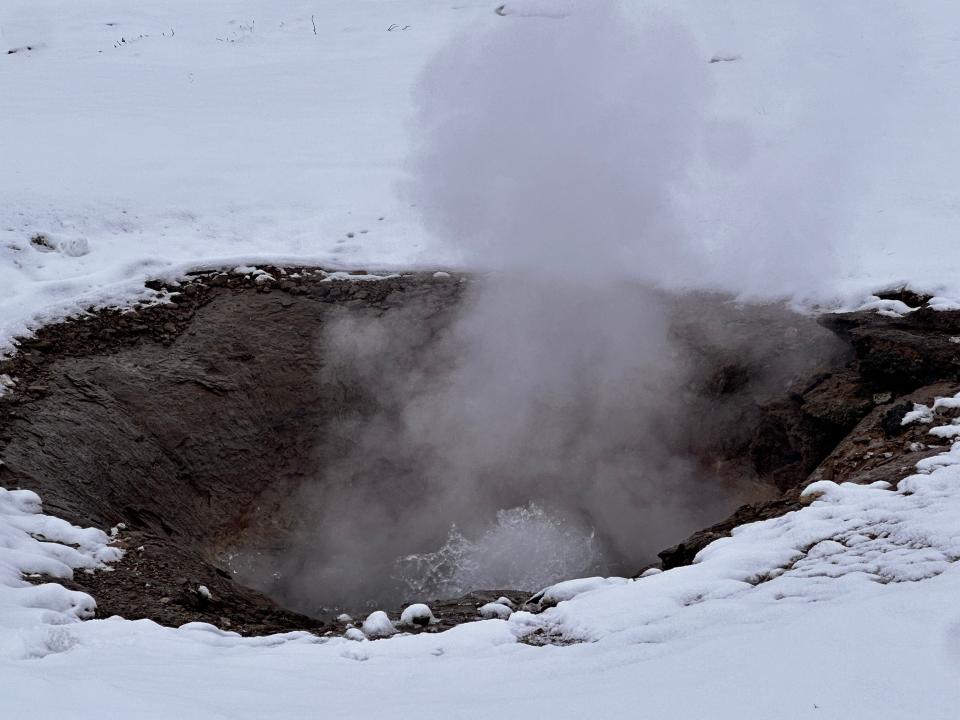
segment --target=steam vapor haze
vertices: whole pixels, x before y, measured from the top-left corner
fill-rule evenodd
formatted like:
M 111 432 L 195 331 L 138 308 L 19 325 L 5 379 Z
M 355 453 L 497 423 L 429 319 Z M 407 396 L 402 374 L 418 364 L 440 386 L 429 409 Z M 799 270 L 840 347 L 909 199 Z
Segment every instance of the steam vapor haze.
M 348 314 L 324 329 L 324 351 L 336 360 L 321 380 L 369 388 L 374 408 L 342 419 L 325 443 L 349 449 L 323 471 L 324 480 L 296 499 L 305 519 L 286 554 L 283 592 L 309 610 L 310 603 L 391 602 L 405 595 L 429 597 L 488 586 L 535 588 L 554 580 L 594 572 L 629 572 L 689 532 L 729 511 L 750 488 L 720 482 L 703 463 L 716 438 L 732 430 L 745 408 L 697 395 L 708 367 L 677 340 L 675 325 L 699 314 L 702 331 L 741 357 L 764 357 L 766 391 L 780 391 L 796 371 L 823 360 L 833 348 L 813 348 L 809 357 L 771 360 L 774 350 L 712 326 L 706 301 L 675 304 L 661 288 L 732 289 L 783 297 L 834 273 L 833 252 L 845 219 L 831 198 L 842 194 L 846 177 L 817 184 L 825 155 L 851 140 L 845 131 L 805 159 L 803 146 L 766 150 L 749 123 L 715 111 L 717 66 L 676 19 L 650 12 L 637 23 L 625 17 L 618 2 L 600 1 L 550 4 L 551 14 L 508 14 L 487 32 L 461 37 L 428 64 L 417 89 L 410 176 L 402 191 L 422 210 L 426 226 L 478 272 L 456 316 L 439 324 L 434 309 L 416 306 L 375 319 Z M 706 233 L 703 220 L 725 203 L 729 211 Z M 789 170 L 776 165 L 784 156 L 797 160 Z

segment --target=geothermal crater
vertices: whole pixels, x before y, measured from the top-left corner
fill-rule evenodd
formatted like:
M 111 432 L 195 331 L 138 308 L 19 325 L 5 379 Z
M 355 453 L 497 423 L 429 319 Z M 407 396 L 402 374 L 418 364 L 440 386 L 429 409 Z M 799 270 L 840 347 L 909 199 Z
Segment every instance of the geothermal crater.
M 672 394 L 668 427 L 655 437 L 669 463 L 649 465 L 650 437 L 633 437 L 621 411 L 607 428 L 602 412 L 582 417 L 588 398 L 549 411 L 582 436 L 616 434 L 621 464 L 644 471 L 617 475 L 616 514 L 599 499 L 583 469 L 600 466 L 602 458 L 518 470 L 515 477 L 494 461 L 482 466 L 467 498 L 449 491 L 461 482 L 438 471 L 430 428 L 408 435 L 409 409 L 440 386 L 459 361 L 449 342 L 451 329 L 470 306 L 481 281 L 467 276 L 434 272 L 375 276 L 296 268 L 266 268 L 266 275 L 201 272 L 172 287 L 168 302 L 130 310 L 105 310 L 43 328 L 0 367 L 17 382 L 0 400 L 0 484 L 37 490 L 48 512 L 78 524 L 114 528 L 127 556 L 112 571 L 78 576 L 72 583 L 97 598 L 100 616 L 148 617 L 169 625 L 202 619 L 245 632 L 321 627 L 341 611 L 431 600 L 443 627 L 474 618 L 476 605 L 506 593 L 519 600 L 543 583 L 589 573 L 633 574 L 660 559 L 664 567 L 690 562 L 697 549 L 738 523 L 796 508 L 791 494 L 871 409 L 952 372 L 932 359 L 910 359 L 912 330 L 892 328 L 900 321 L 856 315 L 832 316 L 829 327 L 776 306 L 746 306 L 713 296 L 661 297 L 684 382 Z M 668 466 L 679 484 L 668 505 L 644 490 Z M 637 418 L 646 411 L 644 392 L 628 385 L 617 389 Z M 628 305 L 650 291 L 620 287 L 617 301 Z

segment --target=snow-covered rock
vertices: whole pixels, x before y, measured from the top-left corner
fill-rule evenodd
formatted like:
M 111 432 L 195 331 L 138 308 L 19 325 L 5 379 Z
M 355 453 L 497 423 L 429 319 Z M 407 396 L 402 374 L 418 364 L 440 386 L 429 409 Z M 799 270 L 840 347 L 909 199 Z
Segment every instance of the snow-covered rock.
M 60 519 L 43 514 L 40 497 L 28 490 L 7 490 L 0 487 L 0 632 L 5 628 L 38 624 L 62 624 L 93 617 L 96 607 L 94 599 L 85 593 L 69 590 L 52 582 L 33 586 L 22 579 L 24 575 L 35 574 L 70 580 L 75 569 L 93 570 L 120 558 L 123 551 L 109 545 L 110 538 L 100 530 L 76 527 Z
M 960 393 L 958 393 L 951 397 L 944 397 L 938 398 L 934 401 L 933 410 L 935 412 L 942 409 L 947 409 L 947 410 L 960 408 Z
M 541 608 L 545 608 L 554 606 L 561 602 L 575 598 L 579 595 L 592 592 L 606 588 L 629 583 L 629 579 L 618 577 L 591 577 L 564 581 L 543 589 L 532 597 L 529 602 L 534 602 L 539 604 Z
M 514 612 L 512 608 L 499 602 L 491 602 L 483 605 L 478 608 L 478 613 L 482 619 L 500 619 L 507 620 Z
M 927 424 L 933 422 L 933 412 L 931 408 L 922 404 L 914 403 L 913 409 L 905 414 L 901 421 L 901 425 L 904 426 L 914 423 L 920 423 Z
M 911 307 L 899 300 L 882 299 L 874 297 L 874 299 L 861 305 L 855 309 L 859 311 L 875 310 L 880 314 L 895 317 L 900 317 L 909 313 L 914 312 L 918 308 Z
M 360 629 L 353 627 L 348 627 L 344 633 L 344 637 L 348 640 L 360 642 L 361 641 L 367 641 L 367 636 Z
M 378 610 L 373 612 L 366 618 L 362 624 L 362 631 L 367 638 L 372 639 L 377 639 L 389 637 L 397 633 L 396 629 L 386 613 Z
M 423 627 L 438 622 L 434 616 L 430 608 L 426 604 L 420 603 L 416 603 L 408 606 L 402 611 L 400 618 L 400 625 L 408 627 Z

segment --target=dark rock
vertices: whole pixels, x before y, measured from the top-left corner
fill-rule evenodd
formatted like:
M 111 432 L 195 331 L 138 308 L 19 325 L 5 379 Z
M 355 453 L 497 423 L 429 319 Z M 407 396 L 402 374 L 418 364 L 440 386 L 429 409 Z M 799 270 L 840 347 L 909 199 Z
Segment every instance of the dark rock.
M 903 426 L 902 421 L 905 415 L 913 409 L 914 402 L 903 402 L 895 405 L 887 410 L 884 414 L 881 423 L 881 427 L 886 437 L 895 437 L 901 435 L 906 431 L 908 426 Z
M 960 311 L 939 312 L 924 308 L 897 319 L 868 312 L 824 315 L 818 322 L 849 342 L 855 354 L 849 366 L 836 372 L 820 374 L 785 400 L 766 405 L 750 443 L 750 456 L 759 477 L 785 491 L 779 499 L 766 503 L 745 505 L 728 518 L 659 553 L 664 569 L 691 563 L 699 550 L 743 523 L 775 517 L 800 507 L 799 492 L 808 484 L 822 479 L 867 484 L 881 479 L 895 485 L 921 458 L 941 452 L 941 447 L 921 450 L 904 458 L 904 447 L 912 442 L 924 447 L 932 442 L 925 425 L 901 426 L 901 420 L 915 402 L 930 404 L 935 396 L 949 396 L 960 390 L 960 352 L 950 338 L 960 335 Z

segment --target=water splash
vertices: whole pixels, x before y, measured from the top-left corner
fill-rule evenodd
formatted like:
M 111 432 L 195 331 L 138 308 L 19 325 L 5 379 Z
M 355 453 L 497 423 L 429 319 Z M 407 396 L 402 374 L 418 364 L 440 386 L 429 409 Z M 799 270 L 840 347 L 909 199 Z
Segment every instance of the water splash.
M 467 537 L 453 524 L 446 542 L 436 551 L 409 555 L 397 560 L 395 575 L 404 595 L 411 598 L 454 597 L 479 588 L 493 589 L 500 588 L 534 590 L 561 580 L 590 573 L 602 560 L 592 529 L 586 529 L 557 513 L 546 510 L 539 504 L 531 502 L 527 505 L 498 511 L 495 519 L 475 540 Z

